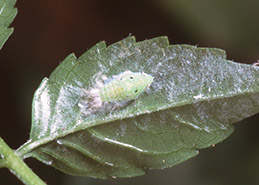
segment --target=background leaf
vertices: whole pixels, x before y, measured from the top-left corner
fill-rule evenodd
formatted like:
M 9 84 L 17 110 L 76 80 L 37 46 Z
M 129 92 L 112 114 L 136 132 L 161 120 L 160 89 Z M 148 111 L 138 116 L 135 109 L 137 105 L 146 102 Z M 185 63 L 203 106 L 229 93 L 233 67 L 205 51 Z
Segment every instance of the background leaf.
M 2 48 L 4 44 L 12 33 L 13 32 L 13 28 L 8 28 L 14 19 L 17 13 L 17 9 L 13 7 L 15 6 L 16 0 L 0 0 L 0 49 Z
M 228 48 L 227 53 L 237 53 L 236 57 L 240 60 L 246 52 L 246 54 L 251 57 L 258 51 L 253 49 L 253 46 L 258 44 L 259 40 L 257 36 L 255 36 L 259 31 L 259 27 L 256 23 L 258 19 L 258 15 L 255 13 L 259 6 L 259 2 L 251 0 L 245 2 L 243 1 L 230 0 L 222 2 L 220 1 L 212 1 L 212 2 L 200 0 L 196 1 L 188 0 L 177 0 L 173 1 L 169 0 L 152 0 L 153 3 L 164 11 L 172 22 L 176 17 L 181 24 L 186 35 L 192 34 L 191 38 L 196 38 L 199 44 L 203 45 L 203 43 L 213 43 L 213 45 L 220 45 L 220 43 L 224 43 L 224 48 Z M 249 5 L 253 3 L 253 7 Z M 250 60 L 252 63 L 251 58 L 246 62 Z
M 221 141 L 230 135 L 233 130 L 232 123 L 239 121 L 254 114 L 259 112 L 259 84 L 258 80 L 259 74 L 258 68 L 254 66 L 234 63 L 226 60 L 224 51 L 218 49 L 202 48 L 185 45 L 169 45 L 166 37 L 161 37 L 136 43 L 134 37 L 129 37 L 108 47 L 102 41 L 77 59 L 72 53 L 63 62 L 51 75 L 49 79 L 45 78 L 34 95 L 32 127 L 29 142 L 19 149 L 20 155 L 27 157 L 32 156 L 69 174 L 102 178 L 113 177 L 130 177 L 144 174 L 146 170 L 151 168 L 156 169 L 170 167 L 194 156 L 198 153 L 198 149 L 208 147 Z M 84 93 L 83 89 L 88 89 L 96 83 L 95 74 L 101 73 L 109 77 L 127 70 L 145 72 L 154 76 L 154 81 L 149 90 L 129 105 L 110 111 L 99 111 L 88 115 L 77 105 L 83 101 Z

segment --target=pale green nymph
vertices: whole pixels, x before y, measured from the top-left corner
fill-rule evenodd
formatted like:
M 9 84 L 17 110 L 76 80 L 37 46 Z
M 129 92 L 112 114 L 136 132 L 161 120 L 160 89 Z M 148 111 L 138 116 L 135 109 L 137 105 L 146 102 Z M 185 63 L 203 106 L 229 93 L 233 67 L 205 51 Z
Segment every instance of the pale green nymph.
M 88 108 L 95 110 L 102 106 L 104 102 L 105 103 L 111 103 L 115 102 L 116 103 L 126 102 L 137 99 L 139 96 L 141 94 L 151 85 L 153 81 L 153 77 L 143 72 L 133 72 L 128 70 L 126 71 L 114 76 L 107 80 L 103 83 L 97 80 L 95 88 L 91 88 L 87 93 L 90 100 L 88 103 L 91 106 Z
M 150 86 L 153 81 L 153 77 L 143 72 L 132 72 L 128 70 L 115 76 L 110 80 L 106 83 L 104 85 L 99 91 L 101 100 L 104 102 L 125 101 L 133 100 L 138 98 L 138 96 L 142 93 Z

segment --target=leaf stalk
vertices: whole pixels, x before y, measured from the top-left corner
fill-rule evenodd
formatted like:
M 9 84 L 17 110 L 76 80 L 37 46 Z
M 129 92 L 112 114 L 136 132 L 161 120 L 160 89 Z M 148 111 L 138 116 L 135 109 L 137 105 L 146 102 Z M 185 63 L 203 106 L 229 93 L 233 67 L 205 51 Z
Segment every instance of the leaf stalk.
M 5 167 L 9 169 L 15 176 L 25 184 L 28 185 L 46 185 L 46 183 L 41 180 L 24 162 L 16 152 L 17 151 L 12 150 L 4 141 L 1 137 L 0 139 L 0 153 L 2 156 L 2 158 L 0 160 L 0 168 Z

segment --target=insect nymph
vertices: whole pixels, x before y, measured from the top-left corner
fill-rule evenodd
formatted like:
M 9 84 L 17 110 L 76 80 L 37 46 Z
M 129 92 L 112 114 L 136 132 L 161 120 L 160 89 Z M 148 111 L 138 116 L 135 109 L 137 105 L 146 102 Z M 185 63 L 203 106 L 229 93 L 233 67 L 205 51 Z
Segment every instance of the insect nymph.
M 93 102 L 92 103 L 92 107 L 96 108 L 101 107 L 103 103 L 122 102 L 126 102 L 132 100 L 137 99 L 141 93 L 142 93 L 150 86 L 153 81 L 153 77 L 143 72 L 133 72 L 128 70 L 124 72 L 112 77 L 113 78 L 109 79 L 102 84 L 98 83 L 99 88 L 94 88 L 90 90 L 88 94 L 91 98 Z

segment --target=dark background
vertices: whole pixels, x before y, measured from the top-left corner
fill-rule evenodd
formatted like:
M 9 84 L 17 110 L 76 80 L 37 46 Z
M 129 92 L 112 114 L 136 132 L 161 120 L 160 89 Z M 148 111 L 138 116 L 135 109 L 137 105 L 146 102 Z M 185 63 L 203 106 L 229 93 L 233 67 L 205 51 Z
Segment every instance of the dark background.
M 12 25 L 15 31 L 4 46 L 0 53 L 1 107 L 0 128 L 0 135 L 12 148 L 16 149 L 25 142 L 29 137 L 31 113 L 31 103 L 34 92 L 44 77 L 49 75 L 60 62 L 69 54 L 74 52 L 78 57 L 99 41 L 104 40 L 109 44 L 120 40 L 130 35 L 134 35 L 138 41 L 164 35 L 168 36 L 171 44 L 189 44 L 207 47 L 214 47 L 221 48 L 227 51 L 228 59 L 244 63 L 252 63 L 259 59 L 259 12 L 259 1 L 249 0 L 245 1 L 241 0 L 210 1 L 206 0 L 133 0 L 129 1 L 121 0 L 48 0 L 42 1 L 28 0 L 17 2 L 18 14 Z M 127 179 L 105 180 L 69 176 L 41 163 L 34 159 L 26 159 L 26 163 L 45 181 L 51 185 L 57 184 L 68 185 L 106 185 L 110 184 L 117 185 L 121 184 L 150 185 L 166 185 L 170 184 L 185 185 L 240 185 L 247 184 L 252 185 L 259 184 L 259 142 L 258 129 L 259 115 L 255 115 L 239 123 L 235 124 L 236 130 L 228 139 L 212 148 L 201 150 L 198 156 L 170 169 L 162 170 L 152 170 L 145 176 Z M 0 169 L 0 185 L 11 185 L 22 184 L 6 169 Z

